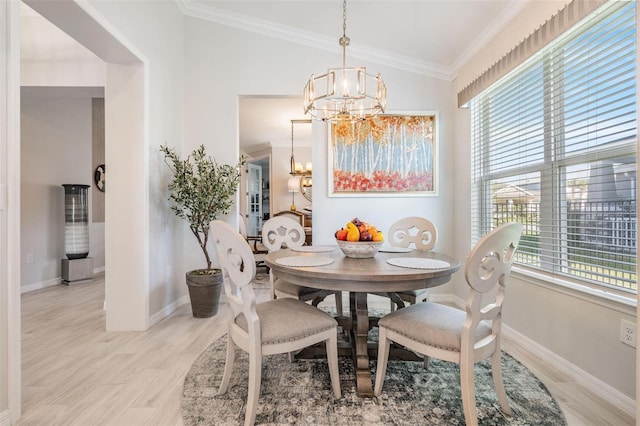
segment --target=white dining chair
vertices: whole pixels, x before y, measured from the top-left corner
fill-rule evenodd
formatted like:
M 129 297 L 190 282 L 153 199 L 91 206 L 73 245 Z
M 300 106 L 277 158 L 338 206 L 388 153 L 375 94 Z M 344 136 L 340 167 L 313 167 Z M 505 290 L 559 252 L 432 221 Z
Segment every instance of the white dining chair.
M 253 253 L 242 236 L 229 225 L 219 220 L 214 220 L 211 224 L 212 239 L 216 247 L 219 263 L 224 275 L 224 288 L 229 304 L 229 316 L 225 367 L 218 394 L 223 394 L 227 391 L 235 359 L 236 346 L 249 353 L 249 374 L 247 403 L 244 425 L 254 425 L 261 384 L 262 356 L 287 353 L 303 349 L 317 343 L 325 342 L 332 390 L 335 398 L 341 398 L 337 354 L 337 321 L 328 314 L 315 307 L 298 300 L 290 298 L 277 299 L 258 304 L 251 283 L 255 276 L 256 267 Z
M 425 218 L 416 216 L 402 218 L 392 224 L 387 234 L 387 242 L 391 247 L 410 248 L 414 248 L 419 251 L 429 251 L 433 249 L 437 241 L 438 234 L 435 226 L 432 222 Z M 428 289 L 417 289 L 415 290 L 405 291 L 396 293 L 403 301 L 414 304 L 420 301 L 426 301 L 428 296 Z M 396 305 L 393 300 L 391 300 L 390 310 L 394 312 Z
M 503 384 L 500 362 L 501 355 L 500 351 L 501 315 L 505 290 L 515 252 L 518 246 L 523 226 L 517 223 L 509 223 L 496 228 L 484 236 L 475 246 L 468 257 L 465 267 L 465 278 L 470 288 L 464 311 L 459 309 L 431 302 L 415 304 L 388 314 L 379 320 L 379 336 L 378 361 L 374 393 L 377 397 L 381 394 L 387 366 L 390 345 L 392 341 L 413 351 L 424 355 L 426 360 L 431 357 L 458 363 L 460 367 L 460 381 L 464 416 L 468 426 L 477 426 L 474 374 L 474 364 L 491 356 L 492 374 L 499 402 L 504 414 L 511 414 Z
M 279 250 L 284 247 L 294 249 L 302 247 L 305 242 L 305 233 L 304 229 L 300 223 L 285 216 L 275 216 L 264 223 L 262 231 L 262 242 L 269 252 Z M 342 315 L 343 310 L 342 299 L 342 293 L 338 291 L 321 290 L 297 285 L 293 283 L 275 278 L 272 271 L 270 271 L 271 298 L 290 297 L 296 298 L 303 301 L 312 301 L 315 306 L 328 295 L 334 294 L 336 307 L 337 315 Z

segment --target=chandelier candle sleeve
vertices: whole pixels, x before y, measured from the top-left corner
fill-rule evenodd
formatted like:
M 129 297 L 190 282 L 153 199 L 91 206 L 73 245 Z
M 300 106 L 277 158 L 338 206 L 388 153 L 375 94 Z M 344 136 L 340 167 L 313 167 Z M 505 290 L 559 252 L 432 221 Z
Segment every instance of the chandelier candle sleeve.
M 312 174 L 312 163 L 308 161 L 305 165 L 304 163 L 295 161 L 294 152 L 294 124 L 310 124 L 313 122 L 309 119 L 291 119 L 291 146 L 290 169 L 290 176 L 306 176 Z
M 86 258 L 89 253 L 88 194 L 89 185 L 75 184 L 63 184 L 65 192 L 65 254 L 69 260 Z

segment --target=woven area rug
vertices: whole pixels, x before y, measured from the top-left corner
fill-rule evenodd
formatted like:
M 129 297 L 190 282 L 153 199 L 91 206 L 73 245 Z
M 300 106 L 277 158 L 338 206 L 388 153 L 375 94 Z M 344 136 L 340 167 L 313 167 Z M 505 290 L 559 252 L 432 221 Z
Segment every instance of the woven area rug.
M 339 369 L 342 395 L 340 399 L 333 399 L 326 360 L 300 360 L 290 363 L 286 354 L 263 357 L 261 393 L 257 410 L 256 424 L 273 425 L 465 425 L 460 394 L 458 365 L 433 359 L 428 370 L 424 369 L 421 362 L 389 361 L 383 392 L 379 398 L 361 398 L 356 395 L 353 370 L 350 358 L 339 358 Z M 244 422 L 248 377 L 248 356 L 238 349 L 229 389 L 225 395 L 218 396 L 217 392 L 224 368 L 227 336 L 223 336 L 204 351 L 194 363 L 185 378 L 182 400 L 182 412 L 184 425 L 236 425 Z M 502 356 L 504 383 L 513 415 L 509 418 L 502 413 L 494 391 L 490 363 L 486 361 L 476 364 L 475 371 L 476 391 L 479 425 L 565 425 L 566 421 L 559 407 L 542 383 L 524 366 L 504 352 Z M 373 360 L 371 365 L 373 373 L 377 364 Z

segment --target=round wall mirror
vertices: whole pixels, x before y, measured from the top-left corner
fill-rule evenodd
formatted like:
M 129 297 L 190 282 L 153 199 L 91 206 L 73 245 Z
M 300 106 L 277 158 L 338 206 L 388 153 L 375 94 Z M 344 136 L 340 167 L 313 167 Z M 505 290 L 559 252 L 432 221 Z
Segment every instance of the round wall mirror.
M 305 176 L 300 179 L 300 191 L 305 198 L 306 199 L 310 202 L 312 201 L 312 177 L 310 176 Z
M 94 174 L 94 181 L 97 187 L 101 192 L 105 192 L 105 166 L 106 165 L 102 164 L 96 167 Z

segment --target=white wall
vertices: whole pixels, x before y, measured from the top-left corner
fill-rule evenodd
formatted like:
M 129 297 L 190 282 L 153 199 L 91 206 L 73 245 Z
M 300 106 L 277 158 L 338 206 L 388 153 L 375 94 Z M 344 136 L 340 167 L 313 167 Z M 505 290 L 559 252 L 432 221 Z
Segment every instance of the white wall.
M 61 259 L 65 257 L 64 242 L 64 190 L 61 185 L 69 183 L 90 185 L 89 198 L 95 190 L 91 160 L 92 140 L 92 110 L 90 93 L 85 96 L 75 96 L 73 92 L 67 91 L 68 95 L 48 96 L 48 90 L 30 89 L 27 96 L 22 96 L 21 127 L 21 214 L 21 254 L 22 288 L 32 290 L 60 283 L 61 273 Z M 104 269 L 104 225 L 90 224 L 90 253 L 96 269 Z M 33 263 L 27 264 L 27 253 L 33 254 Z
M 599 298 L 572 291 L 559 292 L 557 287 L 548 287 L 521 274 L 513 273 L 507 291 L 503 318 L 506 325 L 627 396 L 625 402 L 631 404 L 635 398 L 636 350 L 619 342 L 620 320 L 627 319 L 635 322 L 635 298 L 631 298 L 631 304 L 604 301 Z M 520 14 L 460 70 L 456 87 L 461 89 L 563 6 L 564 2 L 529 2 Z M 470 239 L 470 156 L 461 154 L 453 165 L 456 195 L 454 204 L 456 252 L 460 255 L 469 249 Z M 461 153 L 470 153 L 470 135 L 469 114 L 468 110 L 459 110 L 456 114 L 455 151 Z M 455 290 L 458 296 L 463 298 L 466 290 L 463 285 L 458 285 Z
M 29 5 L 69 33 L 108 64 L 105 76 L 107 91 L 105 105 L 107 124 L 106 159 L 114 172 L 120 171 L 119 181 L 113 178 L 106 196 L 106 204 L 120 207 L 121 211 L 107 209 L 107 263 L 111 262 L 116 268 L 110 273 L 120 293 L 118 303 L 112 304 L 107 300 L 107 330 L 143 330 L 166 314 L 181 301 L 185 291 L 182 277 L 167 273 L 167 266 L 182 264 L 182 233 L 165 200 L 167 178 L 163 176 L 164 166 L 158 154 L 158 146 L 165 142 L 180 146 L 182 142 L 183 87 L 182 80 L 183 18 L 175 2 L 119 2 L 85 1 L 78 3 L 68 0 L 57 2 L 28 0 Z M 20 416 L 20 301 L 15 291 L 20 281 L 19 261 L 20 239 L 10 229 L 19 229 L 20 198 L 19 153 L 19 111 L 14 110 L 19 106 L 19 17 L 18 2 L 0 2 L 0 83 L 2 132 L 0 136 L 0 182 L 7 190 L 11 208 L 0 213 L 2 275 L 0 297 L 0 314 L 11 321 L 2 321 L 0 357 L 2 389 L 0 395 L 0 415 L 4 415 L 8 404 L 13 422 Z M 107 291 L 111 280 L 107 277 Z
M 185 284 L 182 248 L 186 225 L 171 212 L 167 198 L 167 185 L 170 179 L 169 172 L 159 151 L 160 144 L 168 144 L 181 150 L 183 143 L 183 117 L 185 108 L 183 86 L 184 59 L 183 17 L 175 2 L 108 2 L 93 0 L 81 5 L 142 62 L 138 64 L 118 65 L 116 59 L 109 60 L 110 51 L 94 52 L 109 64 L 107 72 L 107 89 L 105 104 L 107 124 L 106 145 L 106 162 L 114 173 L 118 172 L 118 182 L 114 181 L 113 174 L 106 195 L 106 242 L 108 271 L 110 255 L 119 257 L 117 270 L 124 274 L 118 279 L 117 292 L 111 295 L 123 302 L 128 295 L 133 303 L 123 305 L 123 309 L 149 313 L 146 321 L 136 317 L 135 329 L 144 329 L 161 319 L 186 300 L 187 291 Z M 107 326 L 120 330 L 131 329 L 131 321 L 125 317 Z M 108 84 L 111 77 L 119 88 L 111 91 Z M 111 232 L 111 217 L 120 231 Z M 127 133 L 127 128 L 138 127 L 142 130 Z M 128 275 L 126 271 L 134 271 L 135 275 Z M 122 215 L 123 207 L 129 216 Z
M 105 257 L 107 273 L 106 282 L 107 330 L 144 330 L 167 315 L 185 300 L 186 291 L 182 269 L 182 225 L 169 209 L 166 190 L 168 171 L 159 153 L 160 144 L 166 143 L 180 147 L 182 143 L 183 115 L 183 17 L 175 2 L 145 2 L 59 1 L 26 0 L 30 6 L 87 48 L 107 64 L 105 74 L 106 87 L 105 106 L 106 125 L 105 160 L 111 177 L 105 197 L 106 210 Z
M 238 97 L 242 95 L 300 95 L 309 75 L 320 72 L 336 64 L 338 49 L 331 53 L 292 43 L 191 18 L 186 18 L 185 69 L 186 90 L 185 145 L 191 148 L 203 142 L 219 162 L 233 163 L 238 157 Z M 418 111 L 440 111 L 440 196 L 429 198 L 327 198 L 326 181 L 326 136 L 320 124 L 314 124 L 312 152 L 314 171 L 313 206 L 313 243 L 330 243 L 335 231 L 352 218 L 358 216 L 385 229 L 395 220 L 411 212 L 426 215 L 433 219 L 443 236 L 452 234 L 452 222 L 448 213 L 452 202 L 452 176 L 451 171 L 454 109 L 451 83 L 363 62 L 372 73 L 381 72 L 389 89 L 389 112 Z M 185 263 L 195 267 L 199 258 L 188 253 L 196 253 L 195 239 L 188 237 L 185 241 Z M 273 168 L 289 171 L 289 150 L 279 155 L 273 152 Z M 286 184 L 285 180 L 272 183 L 274 192 L 282 195 Z M 444 237 L 438 245 L 444 250 L 452 249 L 450 239 Z M 275 205 L 274 211 L 283 206 Z

